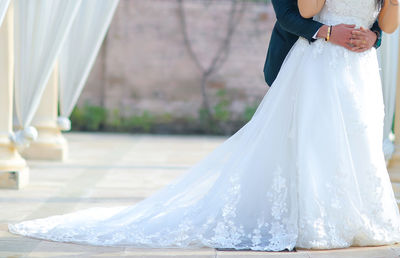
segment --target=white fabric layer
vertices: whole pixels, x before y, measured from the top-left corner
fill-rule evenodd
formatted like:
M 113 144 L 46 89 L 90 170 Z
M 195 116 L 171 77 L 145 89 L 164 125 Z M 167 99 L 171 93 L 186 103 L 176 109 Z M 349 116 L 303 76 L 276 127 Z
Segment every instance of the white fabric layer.
M 0 0 L 0 27 L 2 23 L 9 6 L 10 2 L 10 0 Z
M 114 13 L 119 1 L 117 0 L 86 0 L 82 2 L 74 22 L 62 49 L 60 56 L 60 108 L 61 116 L 65 118 L 69 117 L 83 88 L 94 62 L 112 19 Z
M 61 48 L 62 44 L 75 16 L 81 0 L 14 0 L 15 48 L 15 106 L 19 124 L 24 128 L 29 126 L 38 107 L 43 92 Z
M 384 109 L 377 57 L 375 48 L 363 53 L 354 53 L 319 39 L 311 45 L 304 39 L 299 39 L 288 55 L 276 80 L 260 104 L 251 120 L 237 132 L 174 182 L 157 193 L 133 206 L 116 208 L 95 208 L 73 213 L 9 225 L 10 232 L 32 237 L 61 241 L 101 245 L 147 247 L 183 247 L 206 246 L 210 247 L 277 251 L 296 247 L 311 248 L 336 248 L 340 247 L 391 244 L 400 241 L 400 217 L 387 171 L 382 149 L 382 136 Z M 333 10 L 352 15 L 369 8 L 371 12 L 362 14 L 369 20 L 355 19 L 351 21 L 364 26 L 375 19 L 373 0 L 327 0 L 326 12 Z M 321 15 L 321 21 L 330 22 Z
M 388 161 L 394 152 L 394 148 L 392 128 L 394 117 L 397 80 L 398 57 L 399 51 L 398 49 L 399 45 L 399 29 L 395 33 L 391 34 L 383 34 L 382 45 L 378 50 L 379 63 L 381 68 L 382 84 L 383 93 L 385 108 L 385 114 L 383 136 L 383 149 L 386 159 Z

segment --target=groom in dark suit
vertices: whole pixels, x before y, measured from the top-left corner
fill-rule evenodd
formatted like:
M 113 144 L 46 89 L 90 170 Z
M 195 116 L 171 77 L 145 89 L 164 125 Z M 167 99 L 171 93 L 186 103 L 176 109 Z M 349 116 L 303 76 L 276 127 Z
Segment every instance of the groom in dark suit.
M 272 33 L 264 69 L 265 80 L 270 87 L 275 79 L 287 54 L 299 37 L 303 37 L 311 43 L 320 38 L 325 38 L 328 30 L 328 26 L 314 20 L 303 18 L 300 14 L 297 4 L 297 0 L 271 0 L 276 14 L 277 20 Z M 365 28 L 355 29 L 355 25 L 350 25 L 342 24 L 333 26 L 331 36 L 329 42 L 336 44 L 355 52 L 362 52 L 374 47 L 379 47 L 381 42 L 381 29 L 376 21 L 371 29 L 363 29 Z

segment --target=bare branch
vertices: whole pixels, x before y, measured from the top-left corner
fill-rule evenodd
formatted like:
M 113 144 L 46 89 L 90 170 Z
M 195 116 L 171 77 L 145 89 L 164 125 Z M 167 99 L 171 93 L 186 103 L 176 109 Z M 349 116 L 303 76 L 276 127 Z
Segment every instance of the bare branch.
M 245 1 L 241 0 L 231 0 L 231 7 L 229 15 L 227 28 L 227 32 L 225 36 L 217 50 L 208 67 L 204 67 L 201 63 L 199 59 L 194 50 L 188 34 L 187 24 L 186 17 L 183 0 L 178 0 L 178 11 L 181 28 L 184 39 L 184 43 L 188 51 L 190 56 L 202 74 L 201 85 L 202 94 L 203 100 L 203 105 L 207 112 L 210 118 L 212 118 L 211 110 L 209 104 L 208 97 L 206 93 L 206 87 L 208 78 L 222 68 L 229 56 L 230 52 L 232 39 L 237 27 L 240 22 L 246 7 Z M 238 7 L 238 2 L 241 2 L 240 7 Z
M 178 5 L 179 11 L 178 11 L 181 28 L 184 39 L 184 43 L 191 57 L 195 64 L 202 73 L 203 73 L 205 69 L 202 65 L 194 51 L 188 35 L 187 24 L 185 10 L 184 12 L 183 0 L 176 0 L 178 1 Z

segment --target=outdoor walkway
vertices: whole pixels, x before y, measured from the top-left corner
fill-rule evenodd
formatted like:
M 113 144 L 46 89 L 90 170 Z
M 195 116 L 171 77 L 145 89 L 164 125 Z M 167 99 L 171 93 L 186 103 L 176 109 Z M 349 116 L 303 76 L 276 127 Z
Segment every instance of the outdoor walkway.
M 131 257 L 246 257 L 254 256 L 259 257 L 324 257 L 329 258 L 342 257 L 361 258 L 376 257 L 385 258 L 400 257 L 400 245 L 392 246 L 355 248 L 321 251 L 298 250 L 297 252 L 249 252 L 219 251 L 207 248 L 190 250 L 168 249 L 143 249 L 99 247 L 44 241 L 16 236 L 7 232 L 7 223 L 59 214 L 96 206 L 112 206 L 131 205 L 146 197 L 169 182 L 225 140 L 225 137 L 187 136 L 160 136 L 146 135 L 66 133 L 70 148 L 70 158 L 67 162 L 28 161 L 31 168 L 31 178 L 29 186 L 21 190 L 0 190 L 0 257 L 116 257 L 120 256 Z

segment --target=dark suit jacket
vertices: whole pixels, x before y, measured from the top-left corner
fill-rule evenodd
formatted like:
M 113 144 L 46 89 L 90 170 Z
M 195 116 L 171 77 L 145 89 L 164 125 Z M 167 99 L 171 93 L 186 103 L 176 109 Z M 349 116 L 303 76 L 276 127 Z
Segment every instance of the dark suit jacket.
M 300 15 L 296 0 L 271 0 L 276 14 L 277 20 L 272 33 L 266 59 L 264 67 L 264 74 L 266 83 L 271 86 L 276 77 L 287 54 L 299 37 L 302 37 L 306 39 L 311 43 L 314 41 L 313 37 L 315 34 L 323 24 L 313 20 L 304 18 Z M 381 33 L 381 31 L 377 22 L 376 21 L 372 29 Z M 381 44 L 378 41 L 378 46 Z

